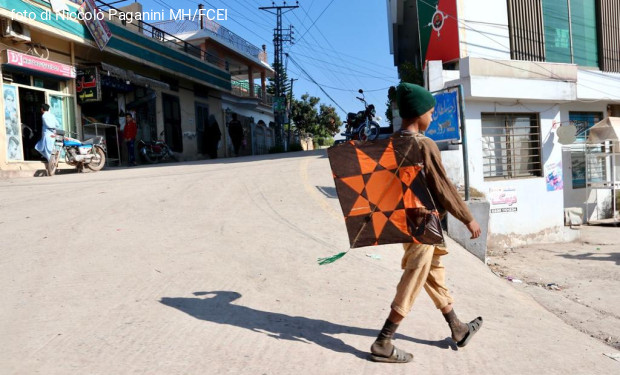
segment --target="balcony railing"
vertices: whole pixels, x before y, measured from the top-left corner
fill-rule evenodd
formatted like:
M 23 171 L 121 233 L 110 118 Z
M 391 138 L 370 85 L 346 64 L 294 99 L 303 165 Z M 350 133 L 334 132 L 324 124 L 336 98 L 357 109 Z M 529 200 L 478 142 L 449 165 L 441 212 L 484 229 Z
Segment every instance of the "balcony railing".
M 236 81 L 231 81 L 232 85 L 232 93 L 237 96 L 244 97 L 251 97 L 250 92 L 249 81 Z M 261 103 L 268 105 L 272 105 L 273 101 L 273 96 L 267 93 L 263 99 L 262 91 L 260 85 L 254 85 L 254 97 L 260 99 Z
M 150 38 L 152 38 L 169 45 L 169 47 L 180 50 L 199 59 L 204 60 L 226 71 L 234 70 L 238 67 L 231 66 L 227 61 L 204 50 L 197 46 L 191 44 L 162 29 L 144 21 L 136 21 L 130 22 L 126 21 L 126 17 L 122 16 L 125 12 L 101 0 L 95 0 L 99 9 L 104 12 L 108 13 L 107 19 L 114 23 L 125 26 L 127 28 Z M 115 16 L 111 16 L 109 12 L 113 8 L 116 12 Z M 76 3 L 82 3 L 78 0 L 70 0 Z
M 236 81 L 231 81 L 232 85 L 232 94 L 242 97 L 251 97 L 250 92 L 251 94 L 249 83 L 248 81 Z M 273 96 L 267 93 L 263 99 L 261 87 L 260 85 L 254 85 L 254 97 L 259 99 L 261 103 L 270 106 L 273 104 Z
M 155 26 L 171 34 L 177 34 L 189 32 L 195 32 L 204 30 L 228 43 L 232 47 L 239 51 L 256 58 L 263 62 L 268 63 L 266 52 L 252 44 L 243 38 L 214 21 L 209 20 L 205 17 L 203 20 L 203 26 L 201 29 L 200 21 L 187 19 L 178 21 L 172 20 L 163 21 L 154 23 Z

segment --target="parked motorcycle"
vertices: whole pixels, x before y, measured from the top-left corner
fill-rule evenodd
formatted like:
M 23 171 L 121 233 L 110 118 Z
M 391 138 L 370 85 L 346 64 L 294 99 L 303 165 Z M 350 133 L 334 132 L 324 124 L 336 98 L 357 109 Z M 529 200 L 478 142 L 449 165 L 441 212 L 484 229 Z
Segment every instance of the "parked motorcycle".
M 68 165 L 75 166 L 80 172 L 85 166 L 93 171 L 99 171 L 104 167 L 106 159 L 106 146 L 103 137 L 98 136 L 82 142 L 74 138 L 66 136 L 64 130 L 55 130 L 55 140 L 54 149 L 48 163 L 48 175 L 53 176 L 57 169 L 59 160 L 64 152 L 65 161 Z
M 138 140 L 138 149 L 142 160 L 152 164 L 171 159 L 174 159 L 175 157 L 170 147 L 166 144 L 164 140 L 158 139 L 160 140 L 146 142 L 143 140 Z M 164 133 L 160 133 L 160 137 L 163 137 Z
M 374 105 L 366 102 L 362 89 L 359 89 L 358 93 L 362 94 L 362 97 L 355 97 L 364 104 L 365 109 L 356 113 L 351 112 L 347 114 L 346 126 L 345 131 L 341 135 L 345 136 L 347 141 L 350 140 L 360 140 L 364 141 L 369 140 L 373 140 L 377 138 L 380 132 L 380 126 L 374 119 L 376 112 Z

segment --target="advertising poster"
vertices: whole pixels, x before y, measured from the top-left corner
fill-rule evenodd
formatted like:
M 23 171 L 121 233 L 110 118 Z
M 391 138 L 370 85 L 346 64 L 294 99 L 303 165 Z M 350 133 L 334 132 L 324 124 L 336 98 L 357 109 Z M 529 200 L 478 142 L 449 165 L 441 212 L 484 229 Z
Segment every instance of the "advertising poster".
M 18 100 L 17 90 L 16 86 L 4 84 L 3 87 L 3 95 L 5 114 L 7 161 L 23 160 L 21 129 L 20 124 Z
M 429 127 L 425 132 L 425 135 L 435 141 L 445 141 L 460 140 L 459 121 L 458 94 L 457 90 L 450 92 L 445 92 L 433 95 L 437 101 L 433 115 L 433 119 Z
M 97 102 L 102 100 L 101 89 L 101 85 L 99 71 L 97 67 L 89 67 L 85 68 L 81 68 L 77 73 L 76 82 L 76 88 L 77 98 L 80 103 L 91 102 Z
M 586 184 L 586 179 L 585 177 L 586 173 L 585 169 L 586 165 L 585 160 L 585 153 L 579 152 L 571 152 L 571 163 L 572 181 L 573 189 L 581 188 L 585 188 Z
M 502 188 L 490 188 L 489 192 L 490 208 L 490 213 L 496 213 L 517 212 L 517 199 L 516 188 L 512 187 L 506 187 Z
M 545 178 L 547 187 L 547 191 L 555 191 L 563 189 L 563 182 L 562 161 L 554 163 L 547 163 L 544 168 L 545 172 Z
M 111 38 L 112 34 L 105 20 L 105 17 L 97 16 L 101 12 L 96 5 L 93 0 L 84 0 L 78 11 L 83 15 L 90 12 L 90 16 L 83 16 L 84 22 L 100 50 L 103 50 Z
M 446 62 L 458 59 L 460 56 L 458 22 L 456 18 L 457 14 L 457 7 L 456 0 L 417 0 L 417 7 L 419 14 L 419 31 L 421 46 L 421 57 L 424 62 L 432 60 L 439 60 Z

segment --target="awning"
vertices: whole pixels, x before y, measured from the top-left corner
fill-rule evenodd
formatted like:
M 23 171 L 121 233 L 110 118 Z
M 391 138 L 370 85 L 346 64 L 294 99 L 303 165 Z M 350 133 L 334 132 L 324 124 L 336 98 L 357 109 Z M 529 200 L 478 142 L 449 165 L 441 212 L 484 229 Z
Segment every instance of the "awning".
M 601 143 L 605 141 L 612 141 L 617 142 L 620 138 L 620 117 L 607 117 L 595 125 L 589 130 L 589 134 L 587 139 L 587 143 L 592 144 L 597 143 Z
M 111 75 L 115 76 L 121 79 L 126 81 L 130 81 L 131 83 L 151 88 L 158 88 L 166 90 L 169 90 L 170 88 L 169 84 L 162 82 L 158 80 L 143 76 L 135 73 L 131 70 L 127 70 L 107 63 L 100 62 L 101 70 L 106 72 Z

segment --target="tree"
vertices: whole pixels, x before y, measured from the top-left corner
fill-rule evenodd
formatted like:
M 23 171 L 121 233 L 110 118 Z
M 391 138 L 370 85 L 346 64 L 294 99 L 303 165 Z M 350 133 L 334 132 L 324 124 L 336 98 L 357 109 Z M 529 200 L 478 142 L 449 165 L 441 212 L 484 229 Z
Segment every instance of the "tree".
M 423 86 L 424 84 L 423 78 L 422 71 L 416 67 L 413 63 L 407 61 L 402 63 L 398 67 L 398 71 L 400 79 L 400 83 L 406 82 L 411 83 L 417 84 Z M 395 90 L 390 89 L 388 92 L 388 97 L 386 105 L 387 108 L 385 114 L 389 124 L 392 126 L 392 118 L 393 120 L 391 104 L 394 99 L 395 101 Z
M 319 105 L 320 99 L 312 96 L 307 93 L 301 96 L 301 100 L 294 99 L 292 103 L 291 114 L 291 119 L 295 127 L 300 134 L 311 134 L 317 137 L 333 137 L 339 130 L 342 122 L 334 107 L 324 104 Z M 317 111 L 317 104 L 319 107 Z
M 279 71 L 280 75 L 281 89 L 280 96 L 286 96 L 286 92 L 288 92 L 290 85 L 289 81 L 287 77 L 286 70 L 278 64 L 274 63 L 272 66 L 275 71 Z M 271 78 L 268 78 L 268 84 L 266 90 L 269 95 L 275 96 L 276 92 L 276 82 L 275 77 Z
M 335 108 L 329 105 L 321 104 L 320 106 L 319 119 L 320 131 L 321 135 L 328 137 L 332 137 L 338 133 L 342 124 L 341 118 L 337 115 Z

